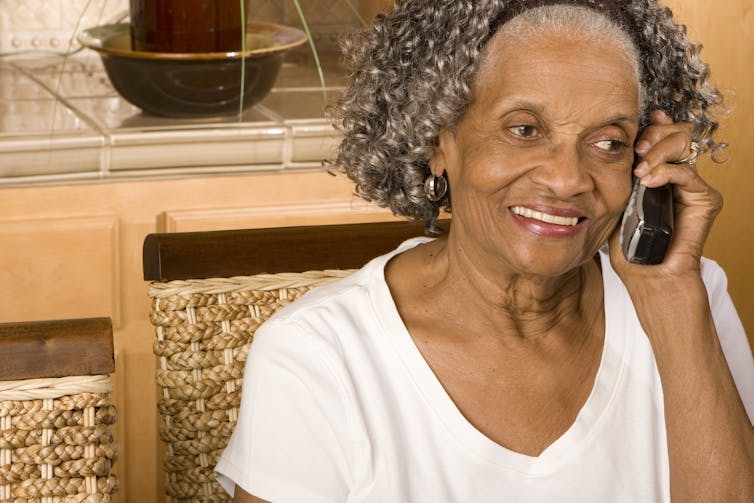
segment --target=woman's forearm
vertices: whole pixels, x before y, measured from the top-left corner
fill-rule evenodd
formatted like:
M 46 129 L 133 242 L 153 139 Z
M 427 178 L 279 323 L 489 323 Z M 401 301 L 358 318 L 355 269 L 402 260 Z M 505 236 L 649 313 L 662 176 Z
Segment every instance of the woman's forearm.
M 667 281 L 662 288 L 645 284 L 630 290 L 640 321 L 652 344 L 663 388 L 669 457 L 671 497 L 674 502 L 697 502 L 716 501 L 727 502 L 754 501 L 754 430 L 744 408 L 719 343 L 703 283 L 700 279 L 674 283 L 671 292 L 667 292 Z

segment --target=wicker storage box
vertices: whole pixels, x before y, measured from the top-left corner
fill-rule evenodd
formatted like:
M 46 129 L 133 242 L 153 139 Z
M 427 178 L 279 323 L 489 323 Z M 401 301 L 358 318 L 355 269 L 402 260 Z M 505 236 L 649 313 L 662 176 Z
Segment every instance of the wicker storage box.
M 111 429 L 116 420 L 115 408 L 108 402 L 111 385 L 109 375 L 100 375 L 0 382 L 0 501 L 68 502 L 109 502 L 117 487 L 117 481 L 111 471 L 118 452 Z
M 152 299 L 151 320 L 156 329 L 155 354 L 159 360 L 157 382 L 163 392 L 158 404 L 161 419 L 161 437 L 168 447 L 164 465 L 167 474 L 166 491 L 176 503 L 190 502 L 231 501 L 230 497 L 214 479 L 214 468 L 236 424 L 246 355 L 256 329 L 279 308 L 288 304 L 313 287 L 331 282 L 347 275 L 352 271 L 314 271 L 305 273 L 290 273 L 204 280 L 175 281 L 151 284 L 148 294 Z

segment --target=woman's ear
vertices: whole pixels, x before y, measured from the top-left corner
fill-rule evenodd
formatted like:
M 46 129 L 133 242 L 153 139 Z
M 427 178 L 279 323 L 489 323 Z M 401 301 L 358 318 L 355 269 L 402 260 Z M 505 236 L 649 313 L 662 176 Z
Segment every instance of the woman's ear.
M 430 169 L 433 175 L 438 176 L 442 176 L 445 172 L 448 166 L 449 156 L 455 144 L 453 133 L 443 128 L 438 137 L 438 144 L 429 160 Z

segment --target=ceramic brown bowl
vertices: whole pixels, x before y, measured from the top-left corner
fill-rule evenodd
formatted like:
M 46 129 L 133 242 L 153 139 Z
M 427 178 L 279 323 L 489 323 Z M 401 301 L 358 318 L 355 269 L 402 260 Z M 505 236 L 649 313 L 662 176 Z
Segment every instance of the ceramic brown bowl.
M 200 117 L 236 113 L 260 101 L 272 88 L 282 62 L 283 52 L 307 42 L 303 31 L 290 27 L 264 23 L 252 23 L 248 24 L 246 51 L 222 53 L 158 53 L 132 50 L 130 27 L 128 22 L 92 28 L 81 33 L 78 38 L 81 44 L 100 53 L 105 70 L 114 88 L 128 101 L 148 113 L 171 117 Z

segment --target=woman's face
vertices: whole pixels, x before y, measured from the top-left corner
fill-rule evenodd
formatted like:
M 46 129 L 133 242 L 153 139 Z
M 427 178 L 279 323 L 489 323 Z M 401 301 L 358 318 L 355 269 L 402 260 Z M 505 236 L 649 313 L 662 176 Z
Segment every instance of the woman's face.
M 498 33 L 489 43 L 473 87 L 473 99 L 454 131 L 444 131 L 431 162 L 434 172 L 447 171 L 453 202 L 453 233 L 476 259 L 502 261 L 520 273 L 550 276 L 562 274 L 589 260 L 606 241 L 618 222 L 630 193 L 634 142 L 638 129 L 638 84 L 627 56 L 611 41 L 593 42 L 551 31 L 516 39 Z

